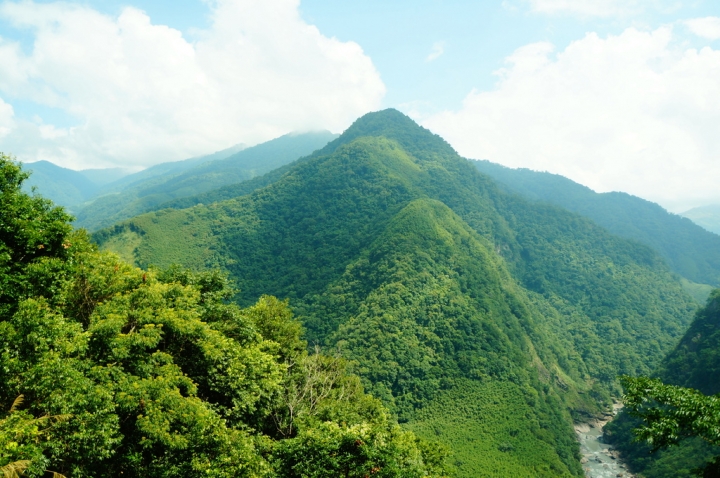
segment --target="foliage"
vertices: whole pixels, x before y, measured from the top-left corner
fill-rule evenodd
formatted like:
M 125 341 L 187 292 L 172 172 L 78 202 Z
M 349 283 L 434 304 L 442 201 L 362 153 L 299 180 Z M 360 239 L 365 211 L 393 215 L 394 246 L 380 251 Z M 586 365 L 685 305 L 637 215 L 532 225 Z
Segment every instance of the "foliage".
M 640 416 L 650 422 L 643 425 L 641 421 L 622 413 L 608 428 L 613 445 L 621 450 L 634 469 L 649 476 L 666 477 L 678 476 L 680 470 L 689 470 L 702 466 L 715 455 L 720 455 L 716 441 L 705 435 L 693 420 L 701 418 L 699 414 L 705 414 L 701 421 L 707 419 L 713 421 L 712 413 L 706 413 L 708 405 L 720 389 L 720 291 L 716 289 L 710 296 L 705 307 L 697 311 L 693 322 L 685 335 L 654 372 L 666 385 L 656 379 L 640 378 L 636 379 L 626 378 L 626 393 L 634 402 Z M 631 430 L 640 426 L 641 437 L 652 441 L 653 447 L 634 442 Z M 686 437 L 696 435 L 706 438 L 707 442 Z M 674 445 L 669 448 L 663 448 L 670 444 Z
M 611 235 L 588 219 L 551 205 L 535 203 L 504 191 L 468 161 L 459 157 L 448 144 L 395 110 L 366 115 L 322 150 L 254 182 L 242 183 L 232 190 L 245 195 L 210 204 L 140 216 L 93 235 L 100 246 L 120 251 L 140 265 L 182 263 L 196 269 L 220 267 L 227 271 L 241 290 L 235 299 L 247 307 L 265 293 L 289 299 L 306 329 L 308 342 L 336 350 L 351 363 L 366 389 L 384 402 L 410 428 L 441 394 L 462 396 L 461 381 L 513 383 L 526 403 L 553 404 L 533 407 L 518 433 L 544 441 L 536 452 L 545 458 L 520 464 L 530 476 L 542 462 L 572 474 L 581 475 L 570 413 L 580 418 L 597 412 L 619 388 L 616 378 L 619 373 L 650 373 L 683 332 L 695 307 L 662 259 L 649 247 Z M 476 471 L 484 461 L 479 454 L 464 468 Z M 540 435 L 529 430 L 534 422 L 544 424 Z M 227 187 L 216 198 L 233 194 Z M 510 403 L 512 397 L 497 396 L 501 402 Z
M 289 163 L 320 148 L 336 136 L 329 132 L 324 131 L 299 134 L 289 134 L 262 144 L 247 148 L 223 158 L 211 160 L 213 155 L 190 161 L 194 166 L 186 169 L 185 162 L 160 164 L 166 169 L 163 173 L 139 179 L 127 184 L 134 176 L 125 179 L 117 192 L 98 198 L 78 211 L 77 225 L 93 230 L 109 226 L 114 223 L 145 212 L 165 208 L 168 202 L 194 196 L 226 186 L 246 181 Z
M 298 459 L 286 450 L 304 449 L 306 467 L 321 470 L 333 450 L 343 447 L 348 435 L 367 439 L 357 466 L 378 468 L 387 476 L 442 476 L 442 457 L 408 432 L 401 432 L 380 403 L 364 393 L 358 378 L 351 375 L 344 360 L 306 351 L 302 330 L 285 303 L 266 295 L 245 311 L 228 300 L 235 294 L 225 276 L 216 272 L 193 273 L 181 268 L 142 270 L 123 263 L 111 254 L 97 252 L 81 232 L 71 234 L 66 214 L 46 201 L 21 193 L 23 173 L 11 159 L 3 157 L 0 166 L 3 180 L 2 243 L 5 260 L 0 280 L 11 286 L 3 290 L 3 307 L 0 319 L 0 402 L 8 403 L 21 394 L 26 400 L 0 421 L 1 465 L 25 472 L 25 476 L 43 476 L 46 468 L 68 476 L 219 477 L 304 476 L 290 473 Z M 336 428 L 342 432 L 320 442 L 308 438 Z M 312 476 L 335 476 L 333 470 Z
M 25 473 L 45 473 L 44 466 L 48 460 L 42 455 L 43 447 L 41 443 L 46 437 L 48 429 L 54 422 L 66 420 L 68 416 L 58 416 L 54 417 L 46 416 L 35 418 L 19 408 L 25 398 L 21 394 L 14 401 L 7 415 L 0 420 L 0 476 L 8 478 L 16 478 Z M 56 472 L 51 472 L 56 477 L 62 478 L 64 476 Z
M 538 413 L 534 409 L 560 409 L 562 405 L 538 394 L 530 401 L 526 392 L 513 382 L 497 380 L 458 380 L 454 389 L 439 392 L 429 405 L 418 412 L 416 418 L 405 426 L 420 436 L 434 438 L 454 450 L 451 459 L 456 471 L 454 476 L 465 477 L 496 476 L 529 477 L 573 476 L 565 462 L 549 451 L 556 447 L 551 438 L 553 423 L 551 416 Z M 573 450 L 567 443 L 566 450 Z
M 16 311 L 18 302 L 27 295 L 38 280 L 33 277 L 32 266 L 46 259 L 51 262 L 53 258 L 64 259 L 68 257 L 68 250 L 72 244 L 68 240 L 72 228 L 69 224 L 70 216 L 47 200 L 40 197 L 21 193 L 20 188 L 28 176 L 12 158 L 0 152 L 0 319 L 7 317 Z M 43 287 L 54 287 L 44 282 Z
M 350 426 L 329 422 L 325 422 L 316 427 L 303 429 L 295 438 L 281 442 L 276 455 L 281 462 L 279 472 L 282 476 L 293 477 L 335 477 L 362 478 L 367 476 L 409 478 L 427 476 L 428 469 L 423 460 L 420 443 L 412 433 L 401 430 L 399 426 L 378 424 L 371 426 L 366 424 Z M 442 471 L 441 463 L 445 454 L 441 452 L 436 455 L 437 461 L 430 466 L 430 473 Z
M 512 169 L 486 161 L 474 161 L 475 166 L 482 172 L 491 176 L 509 190 L 531 200 L 549 203 L 562 207 L 591 219 L 614 234 L 648 245 L 660 254 L 676 273 L 700 284 L 720 285 L 720 237 L 694 224 L 688 219 L 668 212 L 657 204 L 621 192 L 596 193 L 590 189 L 561 176 L 545 172 L 532 171 L 528 169 Z
M 625 389 L 624 402 L 630 413 L 641 418 L 645 422 L 636 429 L 637 437 L 646 441 L 655 448 L 667 447 L 688 436 L 698 436 L 715 445 L 720 445 L 720 396 L 707 396 L 694 389 L 667 385 L 656 379 L 645 377 L 635 378 L 624 376 L 622 382 Z
M 630 415 L 640 418 L 642 422 L 633 430 L 636 436 L 650 445 L 653 451 L 675 445 L 689 437 L 699 437 L 712 445 L 712 451 L 716 457 L 697 470 L 698 474 L 709 477 L 716 476 L 720 470 L 720 397 L 716 395 L 707 396 L 694 389 L 663 384 L 660 380 L 646 377 L 623 377 L 623 385 L 626 391 L 624 399 Z M 682 451 L 688 452 L 698 448 L 698 444 L 691 448 Z M 677 474 L 678 470 L 676 466 L 673 471 Z

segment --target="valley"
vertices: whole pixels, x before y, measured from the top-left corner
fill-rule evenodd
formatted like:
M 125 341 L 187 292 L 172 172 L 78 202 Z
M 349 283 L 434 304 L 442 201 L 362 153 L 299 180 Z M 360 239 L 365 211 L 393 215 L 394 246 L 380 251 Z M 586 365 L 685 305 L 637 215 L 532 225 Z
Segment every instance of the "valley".
M 319 460 L 345 441 L 376 443 L 372 456 L 350 453 L 359 470 L 396 467 L 387 476 L 413 476 L 407 467 L 417 456 L 417 476 L 631 476 L 597 439 L 600 426 L 583 426 L 605 416 L 623 392 L 617 377 L 657 374 L 690 326 L 698 306 L 720 282 L 720 238 L 639 198 L 597 194 L 565 179 L 463 159 L 444 140 L 392 108 L 362 116 L 340 136 L 318 134 L 289 137 L 178 170 L 148 173 L 133 186 L 86 206 L 76 223 L 90 227 L 92 246 L 79 230 L 58 244 L 83 244 L 86 256 L 64 256 L 63 245 L 47 267 L 66 267 L 67 285 L 90 273 L 88 288 L 97 298 L 87 303 L 62 281 L 44 288 L 59 296 L 6 298 L 5 316 L 14 324 L 26 300 L 50 300 L 48 311 L 68 319 L 89 340 L 87 361 L 99 367 L 115 367 L 96 352 L 93 336 L 120 358 L 127 383 L 148 378 L 135 360 L 146 361 L 153 375 L 169 373 L 144 352 L 167 355 L 176 375 L 188 379 L 184 396 L 226 422 L 228 437 L 238 432 L 264 454 L 256 476 L 294 476 L 293 456 Z M 251 369 L 268 389 L 231 392 L 247 378 L 226 379 L 212 364 L 213 350 L 242 350 L 251 343 L 256 356 L 238 357 L 234 370 Z M 293 387 L 313 387 L 314 373 L 333 378 L 319 404 L 303 405 L 307 417 L 294 426 L 281 425 L 295 405 Z M 151 285 L 159 310 L 190 307 L 181 317 L 197 317 L 194 328 L 175 321 L 172 311 L 135 317 L 123 300 L 138 301 Z M 51 273 L 32 264 L 21 268 L 29 284 L 54 284 Z M 202 335 L 210 348 L 199 351 L 182 344 L 191 329 Z M 92 466 L 102 469 L 105 458 L 131 472 L 131 458 L 110 453 Z M 182 462 L 183 447 L 160 441 L 155 446 Z M 26 378 L 13 378 L 18 385 L 3 392 L 7 400 L 22 392 Z M 382 437 L 392 437 L 395 452 L 381 447 Z M 75 269 L 73 260 L 94 265 L 97 270 Z M 85 366 L 88 380 L 109 387 Z M 323 445 L 313 441 L 324 433 L 336 438 Z M 202 362 L 196 367 L 184 354 L 186 349 Z M 111 279 L 121 269 L 127 280 Z M 242 457 L 226 458 L 242 467 Z M 283 375 L 284 366 L 300 375 Z
M 478 390 L 474 403 L 494 403 L 507 413 L 517 413 L 519 402 L 530 404 L 529 419 L 507 419 L 489 430 L 487 446 L 525 457 L 515 464 L 488 454 L 458 462 L 458 476 L 474 476 L 495 461 L 512 467 L 503 474 L 530 475 L 580 474 L 572 422 L 597 413 L 620 393 L 614 377 L 622 373 L 649 373 L 687 325 L 695 306 L 653 249 L 612 236 L 588 220 L 555 207 L 529 202 L 503 192 L 488 177 L 473 172 L 473 165 L 458 156 L 444 142 L 392 109 L 363 117 L 341 137 L 252 193 L 209 205 L 151 213 L 94 234 L 95 241 L 141 266 L 181 264 L 195 268 L 223 267 L 238 284 L 240 303 L 249 303 L 262 292 L 289 298 L 312 342 L 334 349 L 359 365 L 358 372 L 367 390 L 385 403 L 407 426 L 428 438 L 436 438 L 433 429 L 471 429 L 471 425 L 441 425 L 452 417 L 465 380 L 499 385 L 508 381 L 519 386 L 496 397 L 493 387 Z M 533 447 L 537 462 L 532 461 L 510 432 L 549 444 L 548 449 Z M 468 440 L 466 436 L 449 434 L 442 440 L 455 450 Z M 430 411 L 442 396 L 444 413 Z M 483 422 L 488 411 L 480 406 L 476 420 Z

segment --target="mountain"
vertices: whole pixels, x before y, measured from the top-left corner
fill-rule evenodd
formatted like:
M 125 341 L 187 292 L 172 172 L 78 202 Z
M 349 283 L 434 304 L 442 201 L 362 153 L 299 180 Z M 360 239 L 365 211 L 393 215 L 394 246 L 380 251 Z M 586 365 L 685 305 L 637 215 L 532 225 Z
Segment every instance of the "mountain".
M 228 272 L 240 291 L 235 300 L 246 306 L 265 293 L 288 299 L 307 330 L 308 339 L 351 360 L 368 391 L 380 399 L 416 434 L 445 442 L 453 451 L 459 476 L 583 476 L 572 422 L 598 413 L 619 390 L 615 378 L 619 373 L 636 374 L 650 372 L 684 332 L 695 307 L 661 257 L 647 246 L 612 235 L 589 219 L 549 204 L 530 201 L 504 190 L 441 139 L 393 109 L 362 116 L 341 136 L 309 156 L 243 185 L 245 195 L 183 209 L 166 209 L 138 216 L 92 235 L 100 246 L 142 266 L 180 264 L 196 269 L 220 268 Z
M 658 376 L 665 381 L 675 385 L 697 389 L 707 395 L 720 394 L 720 290 L 715 290 L 704 308 L 698 311 L 691 325 L 680 342 L 662 363 L 658 371 Z
M 108 184 L 116 182 L 130 174 L 126 169 L 120 168 L 106 168 L 102 169 L 88 169 L 77 171 L 98 186 L 104 186 Z
M 99 197 L 77 213 L 77 226 L 95 230 L 141 213 L 164 207 L 163 204 L 174 199 L 193 196 L 228 185 L 248 180 L 291 162 L 320 148 L 337 136 L 327 131 L 299 133 L 289 134 L 244 150 L 239 146 L 207 156 L 174 163 L 166 163 L 158 165 L 109 185 L 107 190 L 115 192 Z
M 29 192 L 34 186 L 38 193 L 74 213 L 83 209 L 86 202 L 110 192 L 119 192 L 131 185 L 138 185 L 160 176 L 172 177 L 198 165 L 208 162 L 226 158 L 244 149 L 244 145 L 240 144 L 227 149 L 208 155 L 177 162 L 163 163 L 132 174 L 122 168 L 90 169 L 76 171 L 58 166 L 48 161 L 40 161 L 26 164 L 25 169 L 32 174 L 24 184 L 25 190 Z
M 440 478 L 447 476 L 447 450 L 436 442 L 427 442 L 401 427 L 379 400 L 364 393 L 358 377 L 349 372 L 349 362 L 308 349 L 301 324 L 293 317 L 287 302 L 265 295 L 253 306 L 242 309 L 227 300 L 232 294 L 231 283 L 215 271 L 196 274 L 177 266 L 162 270 L 140 270 L 120 261 L 116 255 L 97 251 L 84 230 L 73 230 L 70 215 L 47 199 L 20 190 L 27 175 L 13 159 L 0 152 L 0 349 L 0 403 L 6 404 L 0 416 L 0 474 L 4 477 L 184 478 L 193 477 L 235 478 L 324 477 Z
M 38 193 L 58 204 L 64 206 L 72 211 L 98 192 L 100 186 L 94 181 L 81 172 L 61 167 L 47 161 L 39 161 L 32 163 L 26 164 L 25 169 L 32 173 L 30 178 L 25 182 L 24 187 L 27 192 L 35 187 Z
M 523 169 L 513 169 L 486 161 L 475 161 L 475 166 L 482 172 L 494 178 L 507 189 L 529 199 L 554 204 L 587 217 L 614 234 L 648 245 L 660 254 L 676 273 L 697 284 L 720 285 L 720 236 L 709 232 L 686 218 L 670 213 L 655 203 L 621 192 L 597 193 L 588 188 L 560 175 Z M 703 303 L 709 293 L 710 288 L 706 287 L 700 295 Z
M 193 168 L 204 163 L 219 160 L 225 159 L 241 151 L 247 147 L 241 143 L 228 148 L 206 155 L 191 158 L 179 161 L 165 162 L 149 167 L 143 170 L 120 179 L 109 184 L 107 192 L 118 192 L 134 185 L 139 185 L 153 178 L 165 176 L 171 177 Z
M 697 312 L 691 325 L 677 345 L 662 362 L 653 375 L 668 384 L 696 389 L 707 395 L 720 394 L 720 290 L 715 290 L 704 307 Z M 720 448 L 710 445 L 698 438 L 684 439 L 679 445 L 652 453 L 649 446 L 643 443 L 634 442 L 631 429 L 640 422 L 635 419 L 622 414 L 608 426 L 608 434 L 613 445 L 620 450 L 634 470 L 648 477 L 667 478 L 690 475 L 692 470 L 701 467 L 714 456 L 720 455 Z
M 707 230 L 716 234 L 720 234 L 720 205 L 710 205 L 706 206 L 698 207 L 689 210 L 681 214 L 681 216 L 686 217 Z

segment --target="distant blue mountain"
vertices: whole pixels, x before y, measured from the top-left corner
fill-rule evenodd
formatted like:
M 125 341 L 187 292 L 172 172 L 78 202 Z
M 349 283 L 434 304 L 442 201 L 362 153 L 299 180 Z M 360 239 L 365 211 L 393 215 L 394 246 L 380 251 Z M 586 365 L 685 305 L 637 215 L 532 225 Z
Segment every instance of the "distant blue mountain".
M 58 204 L 63 206 L 72 212 L 79 208 L 83 203 L 96 195 L 101 189 L 101 184 L 96 179 L 104 176 L 95 169 L 89 176 L 81 172 L 61 167 L 47 161 L 40 161 L 23 165 L 27 171 L 32 173 L 29 179 L 25 182 L 24 187 L 28 192 L 35 187 L 36 192 Z
M 686 217 L 707 230 L 716 234 L 720 234 L 720 204 L 713 204 L 715 205 L 710 205 L 693 208 L 681 214 L 681 216 Z
M 198 195 L 260 176 L 321 148 L 338 136 L 327 131 L 302 133 L 292 133 L 243 150 L 240 145 L 211 155 L 178 162 L 160 164 L 107 185 L 104 189 L 105 193 L 78 211 L 76 225 L 92 230 L 96 230 L 142 213 L 156 209 L 171 201 Z

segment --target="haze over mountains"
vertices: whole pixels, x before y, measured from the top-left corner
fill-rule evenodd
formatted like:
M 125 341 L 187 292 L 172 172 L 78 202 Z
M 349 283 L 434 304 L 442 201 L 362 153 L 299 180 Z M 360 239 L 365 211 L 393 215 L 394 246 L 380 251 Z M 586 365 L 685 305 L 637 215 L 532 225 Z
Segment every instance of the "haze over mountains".
M 241 182 L 268 172 L 322 147 L 337 136 L 327 131 L 301 133 L 292 133 L 253 147 L 247 148 L 242 144 L 208 155 L 175 162 L 163 163 L 132 174 L 117 169 L 76 171 L 59 167 L 44 161 L 27 165 L 33 174 L 26 184 L 27 189 L 36 187 L 39 193 L 65 207 L 77 216 L 76 225 L 93 230 L 153 209 L 171 200 L 195 195 L 227 185 Z
M 720 205 L 714 204 L 716 205 L 710 205 L 694 208 L 684 212 L 681 215 L 690 219 L 697 224 L 714 233 L 720 234 Z
M 33 187 L 38 189 L 39 193 L 72 211 L 77 210 L 84 203 L 99 194 L 106 185 L 126 176 L 128 172 L 118 168 L 112 169 L 103 169 L 76 171 L 61 167 L 47 161 L 40 161 L 26 165 L 26 170 L 33 173 L 25 185 L 26 190 L 30 191 Z
M 245 181 L 270 171 L 319 149 L 336 136 L 327 131 L 309 133 L 289 134 L 259 145 L 238 151 L 239 147 L 232 148 L 206 157 L 197 158 L 177 163 L 167 163 L 158 165 L 131 176 L 123 178 L 117 187 L 113 184 L 109 185 L 110 193 L 98 198 L 77 212 L 77 225 L 92 230 L 107 226 L 116 222 L 150 210 L 164 207 L 164 203 L 176 199 L 195 195 L 227 185 Z

